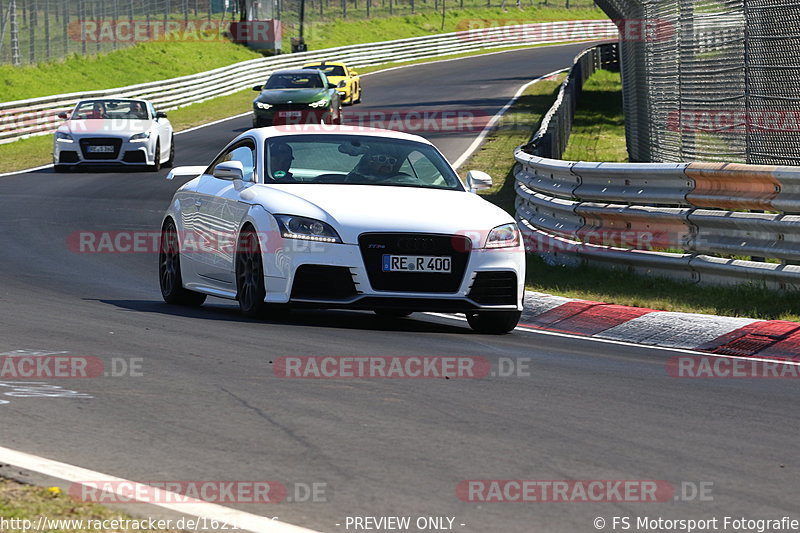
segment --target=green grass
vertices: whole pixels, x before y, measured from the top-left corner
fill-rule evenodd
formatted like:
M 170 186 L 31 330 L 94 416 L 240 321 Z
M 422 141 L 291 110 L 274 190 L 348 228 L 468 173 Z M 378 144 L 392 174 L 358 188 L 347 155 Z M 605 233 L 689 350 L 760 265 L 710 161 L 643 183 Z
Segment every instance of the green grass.
M 0 97 L 4 102 L 42 96 L 98 89 L 112 88 L 192 74 L 259 57 L 261 54 L 227 41 L 211 39 L 207 40 L 176 40 L 147 42 L 103 54 L 82 56 L 75 54 L 63 59 L 19 67 L 0 65 Z M 435 34 L 440 33 L 441 15 L 423 4 L 418 14 L 366 19 L 357 19 L 358 13 L 345 20 L 337 19 L 314 23 L 311 15 L 306 30 L 306 39 L 310 50 Z M 502 21 L 507 24 L 515 23 L 608 18 L 597 8 L 570 8 L 534 7 L 501 9 L 495 8 L 452 9 L 446 12 L 444 32 L 470 28 L 475 21 Z M 290 49 L 291 26 L 284 38 L 284 50 Z
M 81 502 L 73 499 L 55 488 L 50 489 L 26 485 L 0 477 L 0 517 L 9 520 L 15 519 L 28 520 L 35 526 L 40 516 L 55 520 L 63 519 L 76 520 L 110 520 L 117 519 L 130 520 L 130 516 L 97 504 Z M 69 533 L 80 531 L 91 531 L 89 529 L 47 529 L 52 532 Z M 154 531 L 145 529 L 115 529 L 115 531 Z M 13 528 L 7 531 L 15 531 Z
M 774 292 L 758 284 L 746 284 L 730 287 L 702 286 L 660 278 L 639 276 L 622 270 L 613 270 L 585 265 L 576 268 L 552 266 L 548 265 L 538 256 L 529 256 L 527 275 L 527 288 L 534 291 L 573 298 L 668 311 L 685 312 L 774 320 L 800 321 L 800 291 Z
M 599 70 L 585 82 L 582 96 L 577 107 L 568 146 L 561 159 L 577 161 L 628 162 L 622 100 L 622 89 L 620 73 L 603 70 Z
M 561 75 L 551 81 L 545 80 L 531 85 L 501 119 L 494 130 L 488 135 L 481 148 L 472 155 L 461 167 L 459 174 L 464 178 L 469 170 L 479 170 L 489 173 L 493 178 L 494 184 L 492 188 L 480 193 L 483 197 L 510 213 L 514 213 L 514 202 L 515 198 L 512 154 L 516 147 L 527 142 L 531 136 L 531 132 L 536 130 L 543 116 L 552 105 L 560 83 L 566 75 Z
M 604 19 L 608 18 L 604 12 L 596 8 L 582 8 L 570 9 L 547 7 L 525 7 L 521 9 L 510 7 L 504 10 L 497 7 L 446 10 L 443 31 L 441 14 L 430 10 L 413 15 L 353 20 L 349 19 L 312 23 L 305 30 L 305 39 L 310 49 L 320 49 L 345 45 L 413 37 L 444 33 L 467 29 L 476 21 L 508 21 L 504 25 L 565 20 Z
M 73 56 L 61 62 L 40 63 L 34 66 L 15 67 L 8 65 L 0 65 L 0 93 L 4 102 L 49 95 L 118 87 L 192 74 L 260 57 L 261 55 L 242 46 L 223 41 L 195 42 L 183 41 L 179 42 L 148 42 L 107 54 L 95 56 Z
M 774 292 L 758 284 L 746 284 L 734 287 L 697 286 L 691 283 L 637 275 L 624 270 L 613 270 L 585 265 L 575 268 L 548 265 L 539 256 L 529 255 L 527 268 L 527 288 L 535 291 L 573 298 L 670 311 L 800 321 L 800 292 Z M 508 212 L 514 213 L 514 182 L 512 153 L 515 147 L 528 141 L 537 128 L 542 116 L 554 102 L 557 91 L 557 82 L 545 81 L 532 85 L 508 111 L 497 130 L 490 133 L 482 147 L 460 168 L 462 178 L 469 169 L 484 170 L 496 178 L 493 188 L 480 194 Z M 619 75 L 602 70 L 587 83 L 583 97 L 576 112 L 576 123 L 570 143 L 570 150 L 593 156 L 574 158 L 596 161 L 625 161 L 625 141 L 619 90 Z

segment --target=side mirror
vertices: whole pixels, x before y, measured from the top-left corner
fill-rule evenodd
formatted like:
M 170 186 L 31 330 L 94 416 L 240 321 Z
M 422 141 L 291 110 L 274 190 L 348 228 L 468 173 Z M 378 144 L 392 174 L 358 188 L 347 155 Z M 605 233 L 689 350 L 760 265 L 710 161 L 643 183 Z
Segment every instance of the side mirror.
M 350 76 L 353 77 L 360 75 L 356 72 L 357 71 L 352 70 L 350 70 Z
M 242 163 L 238 161 L 227 161 L 216 165 L 213 171 L 213 176 L 220 179 L 227 180 L 244 180 L 244 169 Z
M 57 114 L 57 117 L 61 119 L 67 119 L 68 117 L 67 113 L 65 112 L 61 112 Z
M 343 80 L 338 83 L 337 88 L 342 88 L 346 87 L 346 82 Z
M 492 179 L 490 175 L 484 172 L 476 170 L 472 170 L 467 173 L 466 181 L 470 192 L 476 192 L 479 190 L 484 190 L 492 187 Z
M 252 88 L 253 91 L 261 92 L 263 88 L 263 86 L 261 85 L 257 85 Z
M 167 118 L 167 113 L 165 112 L 156 112 L 156 118 Z

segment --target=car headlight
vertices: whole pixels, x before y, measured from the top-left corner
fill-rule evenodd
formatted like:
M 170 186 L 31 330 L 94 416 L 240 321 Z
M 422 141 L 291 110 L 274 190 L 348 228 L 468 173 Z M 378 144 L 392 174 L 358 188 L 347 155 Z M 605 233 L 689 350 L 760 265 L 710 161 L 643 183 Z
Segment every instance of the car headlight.
M 271 104 L 259 102 L 255 102 L 254 105 L 255 103 L 256 108 L 266 110 L 271 108 L 272 106 Z
M 336 243 L 342 242 L 337 232 L 327 223 L 313 219 L 304 217 L 288 215 L 274 215 L 278 223 L 283 238 L 292 239 L 308 240 L 321 242 Z
M 143 142 L 147 141 L 150 137 L 150 132 L 143 132 L 134 135 L 130 137 L 129 142 Z
M 520 234 L 516 224 L 514 223 L 509 223 L 494 228 L 489 233 L 486 243 L 485 248 L 496 248 L 517 247 L 520 243 Z
M 309 104 L 310 107 L 315 108 L 325 107 L 328 106 L 328 102 L 329 103 L 327 99 L 322 99 L 315 102 Z
M 60 132 L 56 132 L 55 137 L 57 142 L 73 143 L 74 141 L 72 137 L 68 133 Z

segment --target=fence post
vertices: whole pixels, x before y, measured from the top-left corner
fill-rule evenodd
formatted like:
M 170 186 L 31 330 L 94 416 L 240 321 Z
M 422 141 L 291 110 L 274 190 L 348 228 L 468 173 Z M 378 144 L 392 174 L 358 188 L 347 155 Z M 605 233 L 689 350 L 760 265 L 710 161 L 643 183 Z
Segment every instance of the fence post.
M 45 43 L 45 60 L 49 60 L 51 55 L 50 42 L 49 5 L 49 0 L 45 0 L 44 7 Z
M 31 4 L 28 9 L 29 37 L 30 40 L 29 45 L 29 62 L 34 65 L 35 61 L 35 20 L 36 4 L 35 0 L 31 0 Z
M 16 15 L 16 0 L 10 0 L 10 6 L 9 10 L 10 14 L 11 42 L 12 64 L 15 66 L 19 66 L 21 62 L 19 46 L 19 39 Z
M 63 36 L 64 41 L 63 48 L 63 53 L 64 57 L 67 57 L 69 52 L 69 20 L 70 16 L 69 9 L 69 0 L 61 0 L 62 4 L 62 14 Z

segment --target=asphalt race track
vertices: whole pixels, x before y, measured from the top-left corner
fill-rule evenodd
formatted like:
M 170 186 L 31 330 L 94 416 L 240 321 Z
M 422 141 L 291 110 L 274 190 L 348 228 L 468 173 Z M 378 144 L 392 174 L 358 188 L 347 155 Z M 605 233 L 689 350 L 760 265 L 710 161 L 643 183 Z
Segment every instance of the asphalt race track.
M 75 253 L 66 243 L 77 231 L 158 230 L 163 211 L 178 183 L 164 181 L 165 172 L 55 174 L 47 170 L 0 179 L 0 352 L 42 350 L 140 363 L 143 375 L 50 381 L 52 397 L 36 397 L 37 386 L 0 381 L 0 445 L 124 478 L 142 481 L 177 480 L 274 480 L 289 487 L 326 483 L 325 501 L 264 504 L 234 503 L 229 506 L 326 532 L 343 531 L 346 516 L 454 516 L 454 530 L 474 533 L 589 532 L 596 517 L 605 518 L 609 532 L 613 515 L 703 519 L 728 515 L 775 519 L 797 511 L 798 468 L 797 439 L 797 380 L 677 379 L 668 376 L 664 363 L 679 352 L 520 331 L 504 336 L 475 335 L 462 320 L 418 314 L 399 320 L 381 319 L 368 312 L 298 311 L 283 323 L 242 319 L 234 302 L 212 299 L 197 311 L 168 306 L 159 297 L 155 254 Z M 480 110 L 492 116 L 524 82 L 569 64 L 582 45 L 527 50 L 395 70 L 365 77 L 363 109 L 416 108 Z M 370 379 L 305 380 L 276 378 L 271 362 L 284 355 L 375 356 L 480 356 L 498 364 L 527 364 L 529 375 L 475 379 Z M 620 503 L 466 503 L 455 495 L 460 481 L 473 480 L 664 480 L 675 487 L 679 501 Z M 206 164 L 229 139 L 251 124 L 246 116 L 176 137 L 177 164 Z M 465 150 L 477 132 L 431 135 L 452 162 Z M 690 494 L 703 482 L 713 489 L 702 498 Z

